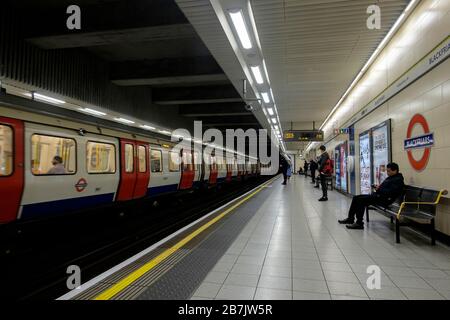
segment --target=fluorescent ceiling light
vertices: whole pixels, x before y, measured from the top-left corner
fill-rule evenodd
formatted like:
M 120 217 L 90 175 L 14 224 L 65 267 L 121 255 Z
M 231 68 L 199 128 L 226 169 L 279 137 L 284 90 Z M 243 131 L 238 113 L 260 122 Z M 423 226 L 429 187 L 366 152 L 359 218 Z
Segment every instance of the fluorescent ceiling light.
M 141 125 L 140 127 L 147 130 L 154 130 L 157 128 L 147 125 Z
M 171 135 L 171 132 L 166 130 L 159 130 L 159 134 L 160 133 L 167 135 Z
M 273 127 L 277 130 L 279 130 L 279 129 L 278 125 L 276 125 Z
M 38 93 L 34 93 L 34 98 L 34 99 L 39 100 L 56 104 L 64 104 L 65 102 L 65 101 L 57 99 L 43 95 Z M 33 95 L 30 93 L 29 93 L 24 94 L 29 97 L 33 97 Z
M 134 121 L 123 118 L 114 118 L 115 121 L 116 119 L 116 121 L 128 124 L 132 124 L 136 123 Z
M 260 84 L 264 83 L 264 81 L 261 73 L 260 68 L 259 66 L 254 66 L 256 67 L 251 67 L 251 69 L 257 83 Z
M 265 92 L 261 93 L 261 94 L 265 103 L 270 103 L 270 99 L 268 93 L 266 92 Z
M 267 108 L 267 110 L 270 116 L 274 115 L 274 113 L 273 108 Z
M 252 45 L 247 28 L 245 23 L 244 18 L 242 11 L 243 10 L 240 10 L 236 12 L 230 12 L 230 16 L 241 43 L 244 49 L 251 49 Z
M 275 124 L 277 123 L 277 119 L 275 118 L 271 118 L 272 123 Z
M 80 111 L 91 114 L 99 116 L 105 116 L 106 114 L 106 113 L 98 111 L 93 109 L 87 108 L 79 108 Z

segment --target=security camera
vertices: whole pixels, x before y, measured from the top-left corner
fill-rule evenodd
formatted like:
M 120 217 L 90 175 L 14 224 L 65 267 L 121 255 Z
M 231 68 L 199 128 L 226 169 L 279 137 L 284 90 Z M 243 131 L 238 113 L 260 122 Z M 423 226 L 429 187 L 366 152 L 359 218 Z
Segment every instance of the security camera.
M 245 106 L 245 109 L 248 111 L 253 111 L 254 109 L 254 108 L 251 103 L 247 103 Z

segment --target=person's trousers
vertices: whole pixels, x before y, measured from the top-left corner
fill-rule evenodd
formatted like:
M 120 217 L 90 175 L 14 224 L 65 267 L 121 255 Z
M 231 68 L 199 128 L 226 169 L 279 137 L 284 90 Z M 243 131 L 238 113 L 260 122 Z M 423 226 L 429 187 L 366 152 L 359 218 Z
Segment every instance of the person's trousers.
M 315 178 L 316 172 L 316 170 L 311 170 L 312 182 L 315 183 L 316 177 Z
M 353 197 L 351 205 L 349 210 L 348 217 L 350 220 L 354 220 L 356 215 L 356 219 L 358 223 L 362 224 L 365 211 L 367 206 L 377 204 L 381 204 L 379 198 L 374 195 L 358 195 Z
M 320 176 L 320 182 L 322 190 L 323 196 L 321 197 L 327 198 L 327 190 L 328 192 L 327 183 L 327 179 L 326 181 L 327 176 L 321 173 Z
M 286 184 L 287 180 L 287 173 L 285 172 L 283 172 L 283 179 L 284 179 L 283 183 Z

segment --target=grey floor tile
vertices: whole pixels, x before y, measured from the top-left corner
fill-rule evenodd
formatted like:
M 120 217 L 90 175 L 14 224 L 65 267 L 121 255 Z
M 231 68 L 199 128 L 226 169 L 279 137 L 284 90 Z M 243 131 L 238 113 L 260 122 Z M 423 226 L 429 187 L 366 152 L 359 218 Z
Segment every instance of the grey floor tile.
M 261 273 L 263 266 L 261 265 L 250 264 L 246 264 L 236 263 L 233 267 L 231 271 L 232 273 L 251 274 L 259 275 Z
M 214 300 L 213 298 L 209 298 L 201 297 L 194 296 L 189 299 L 191 300 Z
M 242 255 L 237 259 L 236 263 L 243 264 L 249 264 L 258 265 L 262 265 L 264 261 L 264 256 L 257 256 L 259 257 L 253 256 L 246 256 Z
M 417 275 L 413 270 L 407 267 L 395 267 L 387 266 L 385 267 L 381 267 L 382 271 L 386 273 L 389 276 L 411 276 L 413 277 Z
M 418 277 L 413 277 L 393 276 L 389 276 L 389 277 L 392 281 L 394 283 L 400 288 L 407 288 L 428 289 L 432 289 L 432 287 L 425 281 L 422 278 Z
M 246 274 L 234 273 L 230 273 L 226 279 L 224 283 L 226 285 L 236 285 L 241 286 L 256 287 L 258 280 L 259 276 L 257 275 Z
M 266 256 L 265 260 L 264 261 L 264 265 L 273 266 L 287 267 L 291 267 L 292 265 L 292 261 L 290 258 L 282 257 L 277 258 L 275 257 Z
M 265 265 L 262 270 L 261 275 L 265 276 L 269 276 L 284 277 L 291 278 L 293 273 L 293 269 L 290 267 L 275 266 Z
M 222 263 L 218 263 L 213 267 L 212 271 L 225 272 L 230 272 L 232 269 L 234 265 L 234 263 L 228 262 L 220 262 Z
M 337 282 L 338 282 L 359 283 L 359 279 L 357 277 L 354 273 L 348 272 L 336 271 L 324 270 L 325 279 L 328 281 Z
M 360 284 L 339 282 L 327 282 L 327 284 L 331 294 L 334 295 L 352 296 L 361 297 L 367 297 L 367 295 L 363 288 Z
M 229 273 L 225 272 L 211 271 L 206 277 L 204 280 L 204 282 L 206 282 L 222 284 L 225 280 Z
M 391 287 L 383 286 L 382 284 L 381 289 L 369 289 L 365 288 L 368 295 L 371 299 L 396 300 L 404 300 L 408 299 L 406 297 L 400 289 L 396 287 Z
M 448 274 L 445 272 L 441 270 L 434 269 L 414 268 L 412 268 L 413 271 L 421 277 L 424 278 L 429 278 L 446 279 L 450 279 L 450 274 Z
M 407 296 L 408 299 L 413 300 L 444 300 L 445 298 L 436 291 L 434 290 L 425 289 L 409 288 L 402 288 L 403 293 Z
M 329 294 L 329 291 L 327 285 L 325 281 L 316 280 L 298 279 L 294 278 L 293 281 L 293 290 L 296 291 L 302 291 L 318 293 L 324 293 Z
M 207 298 L 214 298 L 217 294 L 221 288 L 221 284 L 205 282 L 203 282 L 193 295 L 193 296 Z
M 293 299 L 296 300 L 331 300 L 330 294 L 317 293 L 309 292 L 302 292 L 294 291 L 293 294 Z
M 292 300 L 293 295 L 292 291 L 287 290 L 283 290 L 264 288 L 257 288 L 255 296 L 255 300 Z
M 293 278 L 303 279 L 314 280 L 325 280 L 324 275 L 322 269 L 316 268 L 294 268 L 293 271 Z
M 218 293 L 216 297 L 217 300 L 252 300 L 254 296 L 256 289 L 256 288 L 240 286 L 230 285 L 225 285 L 223 286 L 222 286 Z
M 293 282 L 291 278 L 282 277 L 278 277 L 265 275 L 261 275 L 261 276 L 258 283 L 258 287 L 264 288 L 275 289 L 288 290 L 292 290 L 292 282 Z
M 406 265 L 410 267 L 421 268 L 428 268 L 433 269 L 431 268 L 437 269 L 438 267 L 431 263 L 425 260 L 420 260 L 406 259 L 402 259 L 402 260 L 405 264 Z
M 334 300 L 369 300 L 369 298 L 367 297 L 347 296 L 349 295 L 331 295 L 331 299 Z
M 323 270 L 336 271 L 348 272 L 352 272 L 352 270 L 349 264 L 345 263 L 331 262 L 323 262 L 321 263 Z
M 430 278 L 432 279 L 427 278 L 429 279 L 426 279 L 427 283 L 437 290 L 450 290 L 450 279 L 436 279 Z

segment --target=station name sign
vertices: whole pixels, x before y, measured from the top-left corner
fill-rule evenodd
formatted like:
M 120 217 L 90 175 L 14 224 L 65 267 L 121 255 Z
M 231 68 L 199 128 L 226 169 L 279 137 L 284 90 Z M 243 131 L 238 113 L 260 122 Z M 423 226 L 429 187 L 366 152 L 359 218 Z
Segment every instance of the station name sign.
M 283 140 L 286 142 L 296 142 L 323 141 L 324 139 L 324 135 L 323 131 L 319 130 L 287 130 L 283 132 Z
M 433 145 L 434 145 L 434 137 L 433 133 L 428 133 L 423 135 L 407 139 L 404 140 L 404 148 L 405 150 L 418 148 L 422 148 L 429 147 Z

